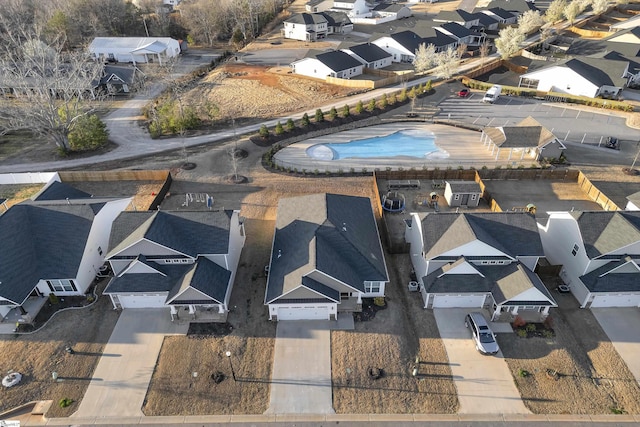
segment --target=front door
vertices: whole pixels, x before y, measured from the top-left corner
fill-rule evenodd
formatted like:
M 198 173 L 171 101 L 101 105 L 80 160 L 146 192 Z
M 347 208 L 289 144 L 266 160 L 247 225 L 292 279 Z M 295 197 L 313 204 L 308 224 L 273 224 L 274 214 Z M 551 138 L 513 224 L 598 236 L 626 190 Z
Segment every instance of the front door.
M 469 194 L 462 194 L 461 206 L 468 206 Z

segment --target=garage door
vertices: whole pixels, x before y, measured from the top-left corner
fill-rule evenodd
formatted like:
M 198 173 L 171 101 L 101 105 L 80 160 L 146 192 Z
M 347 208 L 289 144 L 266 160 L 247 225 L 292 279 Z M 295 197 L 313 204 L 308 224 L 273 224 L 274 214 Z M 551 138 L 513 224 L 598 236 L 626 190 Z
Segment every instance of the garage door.
M 484 295 L 435 295 L 433 301 L 433 308 L 440 308 L 463 307 L 475 307 L 479 308 L 482 307 L 485 298 Z
M 620 295 L 604 295 L 596 296 L 592 302 L 591 307 L 595 308 L 600 307 L 637 307 L 640 303 L 640 295 L 632 294 L 622 294 Z
M 167 295 L 118 295 L 118 298 L 123 309 L 124 308 L 157 308 L 164 307 Z
M 277 320 L 329 320 L 329 306 L 288 306 L 286 307 L 279 307 L 277 313 Z

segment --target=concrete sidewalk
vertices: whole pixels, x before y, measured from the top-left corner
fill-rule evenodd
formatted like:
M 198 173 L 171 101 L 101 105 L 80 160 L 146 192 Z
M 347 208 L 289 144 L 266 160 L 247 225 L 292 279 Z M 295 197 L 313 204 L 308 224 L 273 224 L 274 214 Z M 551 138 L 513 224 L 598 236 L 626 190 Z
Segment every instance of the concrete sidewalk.
M 332 404 L 331 361 L 329 321 L 279 321 L 277 327 L 270 393 L 270 405 L 265 414 L 329 414 L 334 413 Z
M 173 324 L 170 319 L 169 311 L 165 309 L 126 309 L 122 313 L 105 348 L 96 368 L 91 381 L 77 411 L 71 417 L 80 418 L 138 417 L 143 415 L 141 409 L 157 360 L 165 335 L 186 334 L 189 323 Z
M 640 311 L 634 307 L 628 308 L 592 308 L 591 310 L 602 328 L 609 338 L 616 350 L 638 382 L 640 383 L 640 349 L 640 330 L 637 325 L 640 325 Z

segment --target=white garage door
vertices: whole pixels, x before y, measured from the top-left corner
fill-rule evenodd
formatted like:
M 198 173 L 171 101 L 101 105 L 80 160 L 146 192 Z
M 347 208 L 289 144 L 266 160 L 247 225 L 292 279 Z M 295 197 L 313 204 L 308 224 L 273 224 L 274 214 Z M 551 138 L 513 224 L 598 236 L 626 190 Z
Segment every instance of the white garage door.
M 167 295 L 118 295 L 118 298 L 123 309 L 124 308 L 157 308 L 164 307 Z
M 433 301 L 433 308 L 441 308 L 464 307 L 475 307 L 479 308 L 483 306 L 484 300 L 484 295 L 435 295 Z
M 591 307 L 595 308 L 600 307 L 636 307 L 640 305 L 640 295 L 632 294 L 622 294 L 620 295 L 600 295 L 595 297 L 591 305 Z
M 277 320 L 329 320 L 329 306 L 288 306 L 286 307 L 279 307 L 277 313 Z

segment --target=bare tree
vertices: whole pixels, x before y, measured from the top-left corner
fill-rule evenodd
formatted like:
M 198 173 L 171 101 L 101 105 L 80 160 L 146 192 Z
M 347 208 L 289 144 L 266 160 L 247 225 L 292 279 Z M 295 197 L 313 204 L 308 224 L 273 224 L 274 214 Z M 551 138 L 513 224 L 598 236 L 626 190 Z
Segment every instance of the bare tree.
M 418 73 L 424 72 L 430 69 L 435 65 L 436 61 L 436 52 L 435 45 L 422 43 L 415 52 L 415 57 L 413 63 L 415 71 Z
M 482 43 L 479 48 L 479 52 L 481 60 L 481 64 L 484 65 L 485 58 L 487 57 L 490 51 L 490 46 L 489 41 L 485 39 Z
M 467 44 L 463 43 L 461 43 L 457 46 L 456 50 L 456 54 L 457 54 L 459 59 L 463 59 L 462 58 L 466 53 L 468 48 Z
M 545 22 L 542 16 L 538 10 L 526 10 L 518 19 L 518 27 L 523 34 L 528 34 L 537 29 L 541 27 Z
M 61 44 L 50 46 L 45 44 L 33 34 L 23 33 L 5 33 L 4 48 L 0 58 L 0 88 L 11 93 L 13 97 L 0 97 L 0 132 L 4 133 L 20 130 L 25 130 L 52 140 L 63 152 L 70 149 L 68 136 L 77 120 L 93 111 L 93 84 L 102 76 L 103 64 L 91 61 L 86 52 L 65 53 L 61 51 Z
M 601 14 L 603 13 L 607 10 L 608 6 L 608 1 L 606 0 L 593 0 L 591 6 L 593 10 L 594 14 Z
M 524 40 L 524 35 L 518 27 L 506 27 L 500 30 L 498 39 L 496 39 L 495 44 L 499 54 L 500 54 L 503 59 L 507 59 L 515 54 L 521 49 L 520 45 Z
M 566 8 L 567 2 L 566 0 L 553 0 L 549 5 L 548 9 L 545 13 L 544 17 L 547 22 L 552 23 L 556 22 L 562 19 L 564 10 Z
M 223 2 L 215 6 L 214 8 L 210 0 L 193 0 L 184 2 L 181 6 L 181 14 L 184 25 L 189 29 L 189 33 L 194 39 L 197 42 L 212 46 L 218 38 L 226 37 L 230 37 L 231 31 L 229 26 L 229 22 L 226 18 L 227 11 Z
M 575 0 L 567 4 L 563 10 L 563 14 L 566 19 L 570 24 L 574 23 L 575 19 L 581 11 L 580 9 L 581 7 L 580 2 Z
M 456 50 L 452 46 L 446 50 L 438 53 L 437 58 L 437 75 L 444 79 L 449 79 L 455 72 L 457 70 L 460 58 Z

